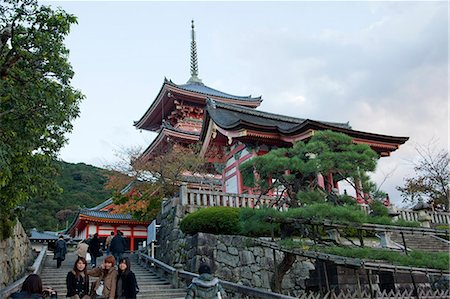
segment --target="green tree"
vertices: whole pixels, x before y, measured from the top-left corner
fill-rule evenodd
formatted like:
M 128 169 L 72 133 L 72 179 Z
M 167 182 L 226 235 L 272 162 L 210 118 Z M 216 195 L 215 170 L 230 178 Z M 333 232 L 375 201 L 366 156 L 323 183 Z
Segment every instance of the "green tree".
M 300 142 L 295 143 L 292 148 L 282 148 L 271 151 L 265 155 L 256 157 L 242 164 L 240 168 L 246 186 L 259 188 L 260 193 L 265 193 L 272 189 L 276 190 L 280 196 L 287 195 L 286 203 L 292 207 L 297 207 L 300 201 L 309 201 L 324 197 L 324 190 L 313 192 L 318 189 L 317 173 L 326 174 L 332 172 L 338 181 L 344 179 L 354 183 L 356 179 L 360 180 L 364 178 L 363 174 L 367 171 L 374 171 L 379 156 L 367 145 L 353 143 L 351 137 L 344 134 L 328 131 L 321 131 L 315 133 L 308 143 Z M 295 261 L 295 256 L 291 253 L 286 253 L 274 269 L 275 273 L 270 283 L 272 291 L 279 292 L 284 275 L 289 271 Z M 339 197 L 333 194 L 328 194 L 329 199 L 337 201 Z
M 308 143 L 300 142 L 295 143 L 292 148 L 282 148 L 273 150 L 265 155 L 256 157 L 242 164 L 240 168 L 246 186 L 259 188 L 262 193 L 266 193 L 270 190 L 277 189 L 280 194 L 287 194 L 287 203 L 293 207 L 297 206 L 303 195 L 308 195 L 312 191 L 317 190 L 318 185 L 317 178 L 318 173 L 326 174 L 332 172 L 336 180 L 346 180 L 354 185 L 355 179 L 361 180 L 367 177 L 362 174 L 368 171 L 374 171 L 379 156 L 367 145 L 353 143 L 351 137 L 344 134 L 330 131 L 321 131 L 315 133 Z
M 17 215 L 16 207 L 35 195 L 43 198 L 58 189 L 54 181 L 55 170 L 52 164 L 52 160 L 66 141 L 64 135 L 72 129 L 71 121 L 79 115 L 79 104 L 83 97 L 81 93 L 73 88 L 70 83 L 74 74 L 68 60 L 69 52 L 62 41 L 69 34 L 70 26 L 76 23 L 76 17 L 59 9 L 54 10 L 47 6 L 39 5 L 36 0 L 2 0 L 0 6 L 0 206 L 0 240 L 8 237 Z

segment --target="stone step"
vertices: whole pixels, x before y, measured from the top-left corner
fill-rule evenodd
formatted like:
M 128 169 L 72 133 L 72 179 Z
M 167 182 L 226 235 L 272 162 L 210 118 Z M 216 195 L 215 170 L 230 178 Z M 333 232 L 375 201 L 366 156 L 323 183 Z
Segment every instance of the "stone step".
M 419 250 L 433 252 L 448 252 L 450 248 L 450 244 L 439 240 L 431 236 L 425 235 L 413 235 L 415 236 L 408 235 L 404 235 L 404 237 L 407 248 L 414 250 Z M 398 233 L 392 233 L 391 240 L 401 245 L 403 245 L 402 235 Z
M 157 274 L 140 266 L 136 263 L 135 258 L 131 255 L 131 268 L 135 274 L 140 290 L 136 298 L 167 299 L 171 299 L 184 298 L 186 294 L 186 290 L 173 288 L 167 280 L 159 277 Z M 67 292 L 66 285 L 66 276 L 68 272 L 72 270 L 76 257 L 74 253 L 69 253 L 67 255 L 60 268 L 56 268 L 56 261 L 52 259 L 54 256 L 47 256 L 42 270 L 40 275 L 43 281 L 44 286 L 49 287 L 53 287 L 58 293 L 60 298 L 64 298 Z M 90 282 L 95 281 L 96 277 L 91 277 Z

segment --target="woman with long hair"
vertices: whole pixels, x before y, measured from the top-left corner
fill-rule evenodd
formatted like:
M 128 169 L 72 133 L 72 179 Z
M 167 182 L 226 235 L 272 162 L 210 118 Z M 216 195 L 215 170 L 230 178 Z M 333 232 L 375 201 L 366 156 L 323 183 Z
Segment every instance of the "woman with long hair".
M 20 292 L 16 292 L 11 295 L 11 299 L 41 299 L 45 298 L 56 299 L 57 295 L 56 291 L 50 288 L 43 289 L 42 281 L 39 275 L 35 274 L 30 274 L 25 280 L 22 285 Z
M 91 293 L 91 298 L 93 295 L 97 298 L 105 298 L 114 299 L 116 291 L 117 277 L 118 273 L 114 266 L 115 264 L 115 258 L 112 256 L 107 256 L 104 260 L 101 266 L 95 268 L 87 272 L 89 276 L 99 277 L 94 284 L 93 289 Z
M 87 273 L 87 263 L 86 259 L 82 257 L 78 257 L 74 264 L 73 269 L 69 271 L 66 277 L 67 295 L 65 296 L 74 299 L 89 299 L 89 277 Z
M 131 267 L 129 258 L 125 257 L 119 260 L 118 271 L 119 275 L 118 276 L 116 292 L 117 292 L 117 299 L 135 299 L 138 289 L 135 274 L 131 271 Z

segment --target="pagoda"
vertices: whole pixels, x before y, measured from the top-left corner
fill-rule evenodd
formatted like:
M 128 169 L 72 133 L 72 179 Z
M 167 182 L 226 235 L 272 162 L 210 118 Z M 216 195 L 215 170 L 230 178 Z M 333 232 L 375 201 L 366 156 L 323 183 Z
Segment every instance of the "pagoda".
M 187 83 L 178 85 L 165 78 L 161 88 L 158 94 L 153 102 L 141 118 L 133 124 L 137 129 L 158 132 L 158 135 L 143 153 L 143 157 L 149 157 L 164 151 L 164 146 L 168 143 L 190 144 L 198 142 L 202 128 L 204 111 L 208 97 L 218 102 L 232 104 L 250 108 L 255 108 L 259 106 L 262 101 L 261 97 L 241 96 L 232 95 L 207 86 L 202 81 L 198 76 L 198 71 L 197 48 L 195 38 L 194 22 L 192 20 L 191 39 L 191 76 Z
M 252 193 L 251 189 L 245 188 L 238 167 L 245 161 L 259 155 L 263 155 L 274 148 L 289 147 L 298 141 L 306 141 L 313 136 L 316 131 L 329 130 L 346 134 L 352 138 L 355 143 L 367 144 L 382 157 L 388 156 L 408 140 L 408 137 L 399 137 L 354 130 L 349 123 L 340 123 L 299 118 L 265 112 L 256 109 L 262 102 L 262 97 L 236 96 L 206 86 L 198 76 L 197 48 L 195 38 L 194 24 L 192 20 L 191 33 L 191 76 L 187 83 L 179 85 L 166 78 L 158 94 L 153 102 L 141 118 L 133 124 L 138 129 L 158 132 L 157 136 L 143 153 L 143 158 L 150 159 L 154 155 L 164 153 L 164 146 L 171 144 L 187 145 L 200 142 L 202 146 L 201 153 L 210 162 L 223 164 L 220 191 L 231 193 Z M 328 191 L 339 188 L 337 179 L 330 174 L 319 174 L 319 185 Z M 363 203 L 363 197 L 356 183 L 356 196 L 358 201 Z

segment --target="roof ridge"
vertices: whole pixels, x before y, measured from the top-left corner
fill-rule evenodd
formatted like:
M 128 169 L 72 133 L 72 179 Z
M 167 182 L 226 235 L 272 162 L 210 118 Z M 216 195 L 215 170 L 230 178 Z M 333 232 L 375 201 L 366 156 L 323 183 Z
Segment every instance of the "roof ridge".
M 277 120 L 294 123 L 299 124 L 309 120 L 309 121 L 313 121 L 331 125 L 335 125 L 340 126 L 344 125 L 350 128 L 349 122 L 344 123 L 323 121 L 315 120 L 307 118 L 301 118 L 283 115 L 264 111 L 233 104 L 216 101 L 214 99 L 208 98 L 206 102 L 208 106 L 213 106 L 213 108 L 218 106 L 224 108 L 231 108 L 235 111 L 249 114 L 261 117 L 265 117 Z

